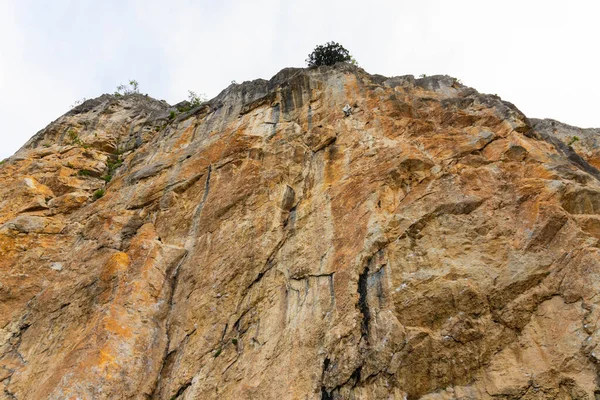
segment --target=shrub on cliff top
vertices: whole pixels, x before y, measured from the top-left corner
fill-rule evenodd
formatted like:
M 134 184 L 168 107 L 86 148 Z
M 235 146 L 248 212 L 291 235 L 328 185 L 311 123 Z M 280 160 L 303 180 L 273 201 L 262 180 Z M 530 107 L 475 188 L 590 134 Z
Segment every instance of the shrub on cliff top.
M 121 96 L 133 94 L 138 94 L 139 92 L 139 83 L 135 80 L 130 80 L 128 86 L 122 84 L 118 86 L 114 94 L 116 96 Z
M 188 90 L 189 95 L 188 96 L 188 101 L 189 101 L 192 108 L 196 107 L 200 105 L 207 100 L 206 96 L 203 94 L 199 95 L 192 91 Z
M 340 44 L 332 41 L 327 43 L 324 45 L 318 45 L 306 60 L 308 66 L 333 65 L 338 62 L 349 62 L 356 65 L 356 62 L 347 49 L 346 49 Z

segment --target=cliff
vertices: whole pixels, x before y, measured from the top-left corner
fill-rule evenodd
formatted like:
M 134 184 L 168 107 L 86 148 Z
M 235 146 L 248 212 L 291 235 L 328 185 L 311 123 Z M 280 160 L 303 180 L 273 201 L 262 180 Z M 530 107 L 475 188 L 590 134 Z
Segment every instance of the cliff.
M 510 103 L 467 87 L 447 76 L 385 78 L 347 64 L 309 69 L 285 69 L 271 79 L 231 85 L 213 100 L 185 112 L 143 95 L 102 96 L 78 106 L 43 129 L 0 168 L 0 399 L 592 399 L 600 397 L 598 346 L 600 339 L 600 163 L 597 130 L 583 130 L 549 120 L 529 120 Z

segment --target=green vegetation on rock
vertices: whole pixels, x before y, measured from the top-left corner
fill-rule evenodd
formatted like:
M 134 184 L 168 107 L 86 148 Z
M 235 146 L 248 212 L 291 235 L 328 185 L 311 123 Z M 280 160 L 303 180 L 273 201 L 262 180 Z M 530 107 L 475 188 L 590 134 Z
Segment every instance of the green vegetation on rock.
M 318 45 L 308 57 L 306 61 L 309 67 L 325 65 L 331 66 L 338 62 L 348 62 L 353 64 L 357 64 L 355 59 L 350 55 L 349 51 L 340 44 L 332 41 L 327 43 L 324 45 Z

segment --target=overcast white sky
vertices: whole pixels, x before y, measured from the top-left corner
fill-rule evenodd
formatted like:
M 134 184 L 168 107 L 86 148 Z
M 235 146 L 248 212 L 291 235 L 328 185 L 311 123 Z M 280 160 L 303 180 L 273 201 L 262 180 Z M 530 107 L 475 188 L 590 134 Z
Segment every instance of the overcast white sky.
M 485 93 L 494 93 L 513 103 L 529 117 L 551 118 L 582 127 L 600 127 L 597 96 L 600 92 L 600 83 L 598 79 L 600 30 L 598 19 L 600 4 L 597 0 L 517 0 L 488 1 L 452 0 L 333 1 L 319 0 L 190 1 L 120 0 L 0 0 L 0 159 L 11 155 L 36 132 L 67 111 L 77 99 L 97 97 L 131 78 L 138 81 L 142 92 L 173 104 L 186 98 L 188 89 L 214 97 L 233 80 L 242 81 L 270 77 L 286 66 L 303 67 L 305 59 L 315 46 L 331 40 L 337 41 L 346 47 L 366 71 L 389 76 L 412 74 L 448 74 Z

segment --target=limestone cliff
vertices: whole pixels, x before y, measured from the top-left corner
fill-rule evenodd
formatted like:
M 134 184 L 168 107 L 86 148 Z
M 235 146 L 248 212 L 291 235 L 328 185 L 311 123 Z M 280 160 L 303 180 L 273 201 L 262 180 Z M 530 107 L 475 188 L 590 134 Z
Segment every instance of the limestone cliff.
M 528 120 L 517 108 L 495 96 L 483 95 L 447 76 L 386 78 L 346 64 L 312 69 L 284 69 L 272 79 L 231 85 L 213 100 L 185 112 L 145 96 L 102 96 L 78 106 L 42 130 L 0 168 L 0 399 L 20 399 L 595 399 L 599 397 L 600 240 L 600 147 L 596 131 L 574 128 L 549 120 Z

